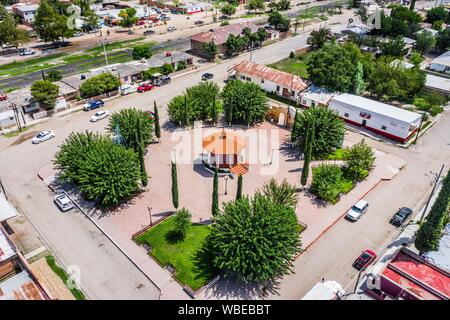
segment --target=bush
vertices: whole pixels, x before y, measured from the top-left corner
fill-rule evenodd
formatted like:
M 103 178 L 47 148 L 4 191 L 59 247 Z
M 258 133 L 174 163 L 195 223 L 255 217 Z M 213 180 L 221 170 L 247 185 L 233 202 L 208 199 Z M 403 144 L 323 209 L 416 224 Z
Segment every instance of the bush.
M 62 79 L 62 72 L 59 70 L 51 70 L 53 71 L 49 71 L 46 76 L 47 80 L 54 82 L 58 81 Z
M 174 219 L 174 227 L 175 227 L 174 231 L 182 238 L 184 238 L 191 224 L 191 218 L 192 216 L 190 212 L 185 208 L 181 208 L 183 209 L 178 210 L 175 215 L 173 219 Z
M 56 104 L 56 100 L 59 94 L 59 86 L 55 84 L 48 80 L 38 80 L 33 83 L 31 87 L 31 94 L 34 100 L 38 102 L 40 107 L 46 110 L 50 110 L 54 108 Z
M 343 173 L 340 167 L 336 165 L 323 164 L 312 169 L 313 177 L 311 187 L 311 191 L 315 194 L 320 198 L 326 201 L 331 202 L 335 202 L 341 191 L 341 187 L 343 180 Z
M 150 46 L 148 45 L 138 45 L 133 47 L 132 57 L 136 60 L 139 60 L 143 58 L 147 59 L 151 57 L 152 55 L 151 51 L 150 50 Z
M 118 78 L 110 73 L 104 73 L 99 75 L 91 77 L 81 84 L 80 89 L 80 93 L 83 98 L 86 98 L 107 93 L 112 91 L 117 90 L 120 85 L 120 82 Z
M 168 63 L 165 63 L 160 69 L 162 74 L 167 75 L 174 72 L 175 71 L 173 65 Z
M 183 70 L 187 68 L 187 65 L 185 61 L 179 61 L 177 65 L 177 71 Z
M 349 152 L 346 165 L 344 169 L 345 174 L 347 178 L 353 181 L 360 181 L 366 178 L 369 173 L 374 167 L 374 162 L 375 160 L 374 153 L 371 147 L 365 143 L 364 139 L 358 143 L 353 146 L 349 149 Z
M 83 194 L 88 200 L 97 201 L 103 206 L 108 206 L 117 205 L 124 199 L 139 191 L 139 182 L 141 178 L 139 162 L 137 154 L 131 149 L 127 149 L 121 145 L 114 144 L 109 137 L 87 132 L 85 133 L 71 133 L 61 146 L 56 154 L 54 162 L 56 168 L 60 170 L 59 180 L 75 183 Z

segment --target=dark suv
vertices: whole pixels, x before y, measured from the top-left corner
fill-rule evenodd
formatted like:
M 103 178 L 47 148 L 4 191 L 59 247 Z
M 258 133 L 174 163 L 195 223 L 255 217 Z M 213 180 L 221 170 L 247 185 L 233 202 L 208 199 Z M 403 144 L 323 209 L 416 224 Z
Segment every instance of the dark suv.
M 161 86 L 167 84 L 171 82 L 171 78 L 168 76 L 161 76 L 158 80 L 157 79 L 155 83 L 156 85 L 157 86 Z
M 405 207 L 403 207 L 399 209 L 395 215 L 391 218 L 390 223 L 391 224 L 397 227 L 400 227 L 408 218 L 412 213 L 413 212 L 412 209 Z

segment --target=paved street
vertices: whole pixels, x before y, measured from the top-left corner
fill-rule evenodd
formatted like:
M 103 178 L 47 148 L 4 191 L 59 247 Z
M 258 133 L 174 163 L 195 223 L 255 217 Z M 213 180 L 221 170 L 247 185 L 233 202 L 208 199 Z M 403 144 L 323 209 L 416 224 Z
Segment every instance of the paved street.
M 82 287 L 91 299 L 125 298 L 158 298 L 158 291 L 87 219 L 75 212 L 61 214 L 47 196 L 49 191 L 36 175 L 37 171 L 50 163 L 57 148 L 71 131 L 97 130 L 102 132 L 106 121 L 94 124 L 89 122 L 90 112 L 77 112 L 67 116 L 52 119 L 31 129 L 35 130 L 50 129 L 55 131 L 56 139 L 33 147 L 29 140 L 15 146 L 9 146 L 15 139 L 0 138 L 0 175 L 7 189 L 14 197 L 20 208 L 36 227 L 52 250 L 66 266 L 79 265 L 82 273 Z M 297 259 L 294 265 L 295 274 L 286 277 L 281 281 L 278 289 L 269 298 L 299 299 L 321 278 L 339 281 L 348 291 L 355 285 L 357 274 L 350 266 L 362 249 L 369 248 L 378 252 L 385 248 L 398 231 L 386 222 L 399 206 L 409 206 L 416 210 L 421 207 L 431 188 L 429 170 L 436 170 L 450 158 L 449 132 L 450 119 L 447 115 L 426 133 L 415 146 L 405 149 L 372 140 L 365 139 L 380 151 L 393 154 L 405 160 L 408 164 L 394 180 L 380 183 L 367 197 L 370 207 L 367 213 L 360 221 L 353 223 L 341 220 Z M 157 101 L 158 105 L 165 106 L 172 97 L 200 80 L 201 74 L 207 70 L 215 75 L 214 81 L 223 84 L 227 70 L 235 64 L 250 58 L 248 53 L 234 59 L 173 79 L 171 84 L 143 94 L 136 94 L 112 100 L 104 108 L 114 111 L 127 107 L 134 107 L 148 110 L 153 107 L 153 100 Z M 307 35 L 300 35 L 253 52 L 253 61 L 261 63 L 271 63 L 288 56 L 290 52 L 305 46 Z M 221 283 L 204 292 L 201 298 L 228 298 L 259 297 L 258 291 L 246 296 L 244 291 L 226 291 L 230 288 Z M 358 142 L 362 136 L 348 131 L 347 140 Z M 168 117 L 164 109 L 161 113 L 162 121 Z M 345 25 L 330 25 L 336 31 Z M 342 22 L 349 17 L 341 16 Z

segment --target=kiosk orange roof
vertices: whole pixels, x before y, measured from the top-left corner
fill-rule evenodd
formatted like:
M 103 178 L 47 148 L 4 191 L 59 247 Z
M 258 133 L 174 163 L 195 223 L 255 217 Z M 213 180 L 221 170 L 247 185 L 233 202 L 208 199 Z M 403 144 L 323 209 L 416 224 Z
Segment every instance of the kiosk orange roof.
M 223 130 L 223 131 L 208 136 L 203 139 L 202 143 L 202 147 L 209 152 L 215 154 L 237 154 L 245 148 L 245 139 L 239 135 Z

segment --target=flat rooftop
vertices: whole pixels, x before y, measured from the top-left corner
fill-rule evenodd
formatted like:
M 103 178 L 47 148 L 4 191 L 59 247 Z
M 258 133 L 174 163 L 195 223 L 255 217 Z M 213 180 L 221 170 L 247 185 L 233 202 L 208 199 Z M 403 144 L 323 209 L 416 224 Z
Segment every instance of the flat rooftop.
M 16 255 L 16 252 L 14 248 L 8 240 L 6 236 L 0 228 L 0 262 L 5 261 L 10 258 Z
M 42 292 L 33 280 L 28 272 L 23 271 L 15 275 L 0 283 L 0 300 L 46 300 Z
M 351 107 L 352 106 L 374 113 L 402 121 L 408 123 L 412 123 L 420 119 L 421 115 L 417 113 L 406 110 L 373 100 L 369 99 L 357 95 L 347 94 L 343 94 L 335 96 L 331 99 L 331 103 L 335 102 L 345 104 Z

